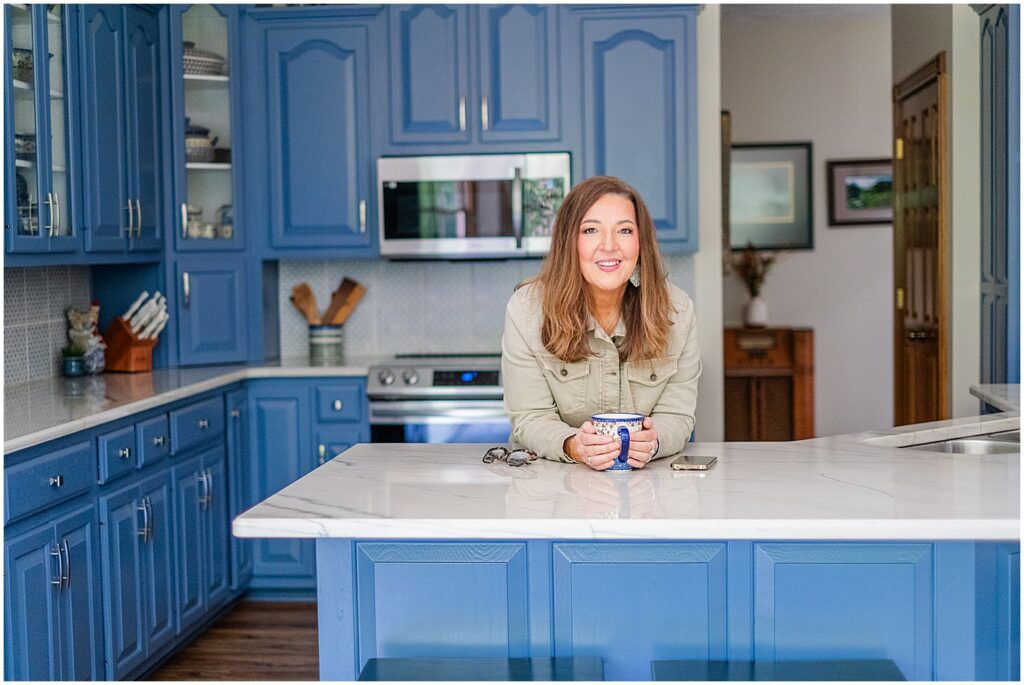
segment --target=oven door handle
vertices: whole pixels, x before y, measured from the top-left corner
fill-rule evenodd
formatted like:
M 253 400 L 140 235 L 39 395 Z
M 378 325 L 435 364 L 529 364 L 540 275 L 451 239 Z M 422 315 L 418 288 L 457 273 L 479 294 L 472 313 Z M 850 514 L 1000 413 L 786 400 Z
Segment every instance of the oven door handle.
M 488 423 L 508 420 L 500 400 L 464 402 L 446 400 L 444 401 L 416 401 L 370 402 L 370 423 L 414 423 L 432 420 L 450 422 L 457 421 L 463 423 Z

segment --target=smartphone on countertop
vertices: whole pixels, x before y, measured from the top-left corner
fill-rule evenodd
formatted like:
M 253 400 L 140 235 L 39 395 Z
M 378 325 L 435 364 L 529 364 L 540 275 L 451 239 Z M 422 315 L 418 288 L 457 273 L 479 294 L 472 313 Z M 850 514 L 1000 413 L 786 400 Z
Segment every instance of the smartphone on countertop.
M 685 454 L 672 461 L 670 465 L 672 470 L 689 470 L 706 471 L 713 467 L 717 461 L 718 457 L 692 454 Z

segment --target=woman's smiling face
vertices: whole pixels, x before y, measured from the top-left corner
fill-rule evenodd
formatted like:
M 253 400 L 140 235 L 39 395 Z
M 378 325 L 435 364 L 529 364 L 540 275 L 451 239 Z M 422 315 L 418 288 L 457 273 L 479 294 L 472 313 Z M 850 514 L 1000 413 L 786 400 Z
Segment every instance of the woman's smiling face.
M 639 239 L 634 205 L 629 198 L 610 193 L 602 196 L 587 210 L 578 229 L 577 249 L 582 275 L 594 295 L 622 292 L 637 263 L 639 254 Z

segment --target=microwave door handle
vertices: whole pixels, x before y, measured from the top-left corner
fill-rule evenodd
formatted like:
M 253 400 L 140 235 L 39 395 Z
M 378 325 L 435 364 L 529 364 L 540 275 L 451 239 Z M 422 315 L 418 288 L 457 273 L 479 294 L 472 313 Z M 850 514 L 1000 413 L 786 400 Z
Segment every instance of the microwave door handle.
M 516 167 L 514 171 L 514 176 L 512 184 L 511 201 L 513 234 L 515 238 L 517 249 L 522 249 L 523 233 L 523 194 L 522 171 L 521 167 Z

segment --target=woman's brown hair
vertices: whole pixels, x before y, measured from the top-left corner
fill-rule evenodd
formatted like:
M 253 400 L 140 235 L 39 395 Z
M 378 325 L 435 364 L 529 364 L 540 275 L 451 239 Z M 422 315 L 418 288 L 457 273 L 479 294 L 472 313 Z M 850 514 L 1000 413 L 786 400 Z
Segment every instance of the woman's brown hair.
M 622 303 L 622 316 L 626 329 L 624 344 L 620 348 L 620 359 L 637 361 L 663 357 L 667 348 L 672 307 L 665 272 L 660 255 L 653 221 L 639 193 L 619 178 L 608 176 L 594 176 L 575 186 L 566 197 L 556 217 L 550 250 L 538 275 L 520 284 L 538 282 L 542 292 L 543 320 L 541 335 L 543 345 L 552 354 L 566 362 L 580 361 L 592 355 L 586 337 L 588 316 L 593 310 L 593 303 L 583 278 L 577 249 L 578 233 L 587 211 L 604 195 L 613 194 L 628 198 L 634 206 L 639 242 L 640 287 L 627 283 Z

